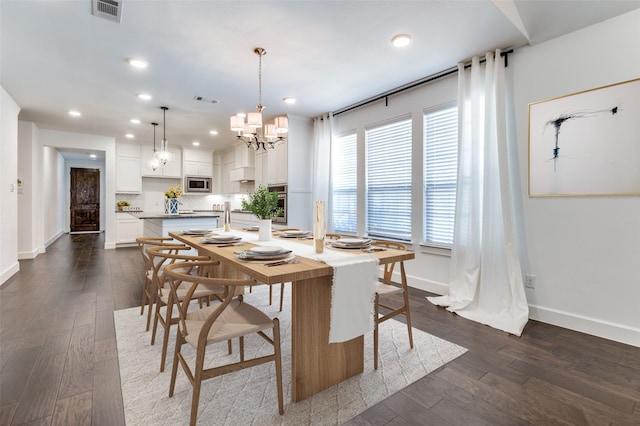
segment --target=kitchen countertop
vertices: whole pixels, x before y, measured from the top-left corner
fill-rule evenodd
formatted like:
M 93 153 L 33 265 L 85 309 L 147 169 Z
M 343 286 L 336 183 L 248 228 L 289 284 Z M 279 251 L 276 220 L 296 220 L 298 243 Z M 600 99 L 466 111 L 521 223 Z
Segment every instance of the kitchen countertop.
M 219 217 L 222 215 L 218 212 L 212 211 L 203 211 L 195 210 L 188 213 L 181 213 L 177 215 L 170 215 L 163 212 L 126 212 L 140 219 L 177 219 L 200 218 L 204 218 Z

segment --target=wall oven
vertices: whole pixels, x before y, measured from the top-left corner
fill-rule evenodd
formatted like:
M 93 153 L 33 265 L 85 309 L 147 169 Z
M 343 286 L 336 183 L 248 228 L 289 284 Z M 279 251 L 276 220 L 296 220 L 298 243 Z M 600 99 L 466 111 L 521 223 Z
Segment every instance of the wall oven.
M 272 220 L 274 223 L 278 223 L 285 224 L 287 223 L 287 185 L 275 185 L 273 186 L 268 186 L 269 192 L 276 192 L 278 195 L 278 207 L 282 208 L 282 213 L 277 217 Z
M 212 193 L 212 188 L 211 183 L 212 179 L 207 177 L 201 177 L 185 176 L 184 181 L 184 193 Z

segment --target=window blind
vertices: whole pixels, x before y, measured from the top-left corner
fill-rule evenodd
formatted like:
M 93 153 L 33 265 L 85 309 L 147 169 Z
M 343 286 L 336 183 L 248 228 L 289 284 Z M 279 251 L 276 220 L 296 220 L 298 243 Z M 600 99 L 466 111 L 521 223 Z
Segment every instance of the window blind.
M 411 119 L 403 119 L 387 124 L 370 128 L 365 131 L 366 159 L 366 234 L 371 237 L 389 238 L 411 241 L 411 168 L 412 142 Z
M 455 217 L 457 169 L 458 123 L 458 116 L 457 107 L 448 107 L 440 110 L 425 112 L 424 117 L 424 159 L 424 191 L 423 196 L 424 204 L 423 243 L 451 247 L 453 240 Z
M 336 233 L 357 233 L 357 138 L 355 133 L 334 138 L 332 149 L 332 184 L 333 188 L 332 195 L 333 228 Z

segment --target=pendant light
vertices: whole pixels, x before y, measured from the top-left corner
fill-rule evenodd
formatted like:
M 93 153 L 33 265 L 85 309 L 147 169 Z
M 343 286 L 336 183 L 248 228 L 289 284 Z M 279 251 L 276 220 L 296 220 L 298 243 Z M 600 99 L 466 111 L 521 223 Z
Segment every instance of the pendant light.
M 160 163 L 158 157 L 157 159 L 156 142 L 156 126 L 159 124 L 155 122 L 151 123 L 153 127 L 153 155 L 150 166 L 153 171 L 156 171 L 159 167 Z
M 166 138 L 166 112 L 168 109 L 168 107 L 163 106 L 159 108 L 163 109 L 163 138 L 161 142 L 160 150 L 156 152 L 155 158 L 157 158 L 159 163 L 164 166 L 168 162 L 174 160 L 174 155 L 168 151 L 168 142 Z

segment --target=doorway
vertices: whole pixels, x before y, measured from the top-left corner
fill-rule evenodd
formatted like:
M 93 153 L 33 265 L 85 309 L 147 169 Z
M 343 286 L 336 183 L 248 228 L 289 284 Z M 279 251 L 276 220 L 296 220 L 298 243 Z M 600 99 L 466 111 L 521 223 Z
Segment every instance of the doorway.
M 89 232 L 100 232 L 100 169 L 76 168 L 70 168 L 70 233 Z

